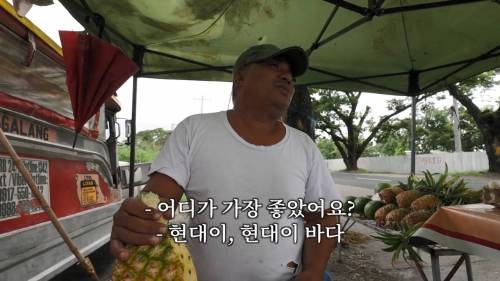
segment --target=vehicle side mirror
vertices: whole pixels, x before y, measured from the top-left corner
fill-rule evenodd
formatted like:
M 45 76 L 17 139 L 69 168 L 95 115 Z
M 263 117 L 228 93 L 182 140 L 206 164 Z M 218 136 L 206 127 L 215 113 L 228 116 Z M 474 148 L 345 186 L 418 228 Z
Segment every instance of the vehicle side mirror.
M 130 139 L 131 137 L 131 120 L 125 120 L 125 133 L 126 141 L 125 143 L 126 145 L 130 145 L 131 141 Z
M 119 123 L 115 121 L 114 123 L 116 135 L 115 139 L 118 139 L 121 135 L 121 128 Z

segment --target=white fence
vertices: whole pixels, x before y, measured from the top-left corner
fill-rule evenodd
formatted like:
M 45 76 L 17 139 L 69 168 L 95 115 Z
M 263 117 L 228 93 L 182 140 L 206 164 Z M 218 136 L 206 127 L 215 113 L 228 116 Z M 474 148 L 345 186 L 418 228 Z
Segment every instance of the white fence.
M 416 155 L 416 163 L 415 172 L 420 173 L 426 170 L 433 172 L 443 172 L 445 167 L 446 162 L 448 166 L 449 172 L 457 172 L 480 171 L 488 170 L 488 160 L 485 152 L 467 152 L 449 153 L 443 152 L 441 153 Z M 366 157 L 358 159 L 358 168 L 364 169 L 373 172 L 400 173 L 409 173 L 411 165 L 411 155 L 405 155 L 403 156 Z M 342 170 L 346 168 L 342 159 L 332 159 L 327 161 L 328 168 L 332 171 Z

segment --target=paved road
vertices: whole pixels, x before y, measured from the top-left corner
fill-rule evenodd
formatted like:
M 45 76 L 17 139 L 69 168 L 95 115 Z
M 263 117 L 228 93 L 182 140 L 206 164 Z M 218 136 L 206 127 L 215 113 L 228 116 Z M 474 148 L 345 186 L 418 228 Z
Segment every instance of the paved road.
M 335 182 L 339 184 L 359 187 L 373 189 L 378 183 L 385 182 L 396 184 L 401 181 L 406 184 L 408 175 L 396 174 L 383 174 L 361 173 L 333 172 L 332 174 Z M 474 189 L 480 189 L 488 183 L 493 178 L 471 176 L 463 177 L 466 183 L 467 187 Z M 418 177 L 422 177 L 422 175 L 417 175 Z

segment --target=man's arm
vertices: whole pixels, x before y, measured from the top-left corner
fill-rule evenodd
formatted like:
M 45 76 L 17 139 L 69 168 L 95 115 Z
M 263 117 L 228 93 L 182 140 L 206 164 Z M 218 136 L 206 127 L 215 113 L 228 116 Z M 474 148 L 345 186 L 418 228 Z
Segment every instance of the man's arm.
M 161 240 L 154 234 L 163 233 L 167 231 L 166 226 L 158 221 L 162 215 L 168 220 L 170 214 L 162 214 L 159 211 L 145 212 L 147 206 L 137 198 L 129 198 L 123 202 L 121 208 L 114 214 L 111 238 L 111 251 L 114 256 L 122 260 L 127 259 L 129 254 L 124 244 L 145 245 L 152 245 L 156 244 Z M 160 173 L 153 173 L 150 178 L 144 190 L 158 194 L 162 201 L 169 202 L 170 199 L 174 199 L 176 206 L 184 191 L 171 177 Z
M 320 243 L 317 242 L 317 238 L 315 237 L 306 238 L 304 244 L 302 258 L 303 268 L 301 273 L 296 278 L 297 281 L 307 280 L 312 281 L 318 280 L 319 281 L 323 280 L 323 275 L 331 253 L 336 246 L 337 238 L 327 238 L 325 234 L 321 239 Z M 337 216 L 325 216 L 321 218 L 319 213 L 315 213 L 313 214 L 309 213 L 305 215 L 305 220 L 306 226 L 313 226 L 320 223 L 322 229 L 326 231 L 326 227 L 335 227 L 337 223 Z M 327 209 L 325 213 L 330 212 Z

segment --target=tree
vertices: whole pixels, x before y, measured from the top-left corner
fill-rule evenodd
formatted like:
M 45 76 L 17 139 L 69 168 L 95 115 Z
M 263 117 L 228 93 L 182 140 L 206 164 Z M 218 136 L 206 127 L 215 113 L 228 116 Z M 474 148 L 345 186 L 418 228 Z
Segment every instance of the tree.
M 424 154 L 430 153 L 432 150 L 447 151 L 454 151 L 454 137 L 452 123 L 450 119 L 450 113 L 446 110 L 439 109 L 432 105 L 423 107 L 421 118 L 417 119 L 417 127 L 421 127 L 417 136 L 417 152 Z
M 459 125 L 461 133 L 461 137 L 462 147 L 463 151 L 472 151 L 485 150 L 484 142 L 483 142 L 481 134 L 474 120 L 471 115 L 467 113 L 466 109 L 460 106 L 459 111 L 460 121 Z
M 433 102 L 427 102 L 420 105 L 419 108 L 416 123 L 417 128 L 416 151 L 418 154 L 429 153 L 433 150 L 450 151 L 454 151 L 454 140 L 450 109 L 442 109 L 436 108 Z M 376 144 L 374 150 L 380 155 L 403 155 L 406 151 L 410 150 L 410 135 L 411 121 L 408 117 L 404 119 L 396 119 L 390 120 L 383 125 L 378 135 L 375 139 Z M 470 116 L 463 108 L 460 108 L 460 127 L 463 151 L 476 151 L 483 148 L 480 133 Z
M 161 128 L 155 129 L 142 131 L 137 133 L 136 138 L 136 161 L 139 163 L 152 162 L 160 150 L 163 145 L 170 134 L 170 131 L 167 131 Z M 129 161 L 130 153 L 130 149 L 128 145 L 118 145 L 118 156 L 120 161 Z
M 377 121 L 368 118 L 371 109 L 368 105 L 362 112 L 357 112 L 357 109 L 361 92 L 342 92 L 322 89 L 315 92 L 320 97 L 313 100 L 313 107 L 315 119 L 317 120 L 317 128 L 330 136 L 331 139 L 337 148 L 346 166 L 346 170 L 358 170 L 357 162 L 367 147 L 377 134 L 384 123 L 394 116 L 402 112 L 411 106 L 410 104 L 405 105 L 403 101 L 394 99 L 388 102 L 387 108 L 392 112 L 382 117 Z M 425 98 L 431 94 L 423 95 L 420 99 Z
M 454 85 L 450 85 L 448 88 L 449 93 L 459 101 L 467 110 L 476 124 L 480 132 L 489 162 L 489 171 L 492 172 L 500 173 L 500 100 L 497 101 L 497 109 L 487 109 L 481 110 L 473 101 L 472 97 L 474 91 L 490 88 L 500 83 L 495 80 L 495 74 L 494 70 L 489 72 L 486 72 Z
M 404 155 L 406 150 L 410 150 L 410 131 L 411 121 L 408 117 L 403 119 L 388 120 L 384 123 L 380 129 L 380 133 L 375 137 L 375 149 L 379 155 L 393 156 L 394 155 Z
M 333 159 L 340 158 L 340 154 L 336 148 L 334 142 L 326 138 L 322 137 L 318 137 L 316 141 L 317 146 L 320 151 L 325 159 Z

